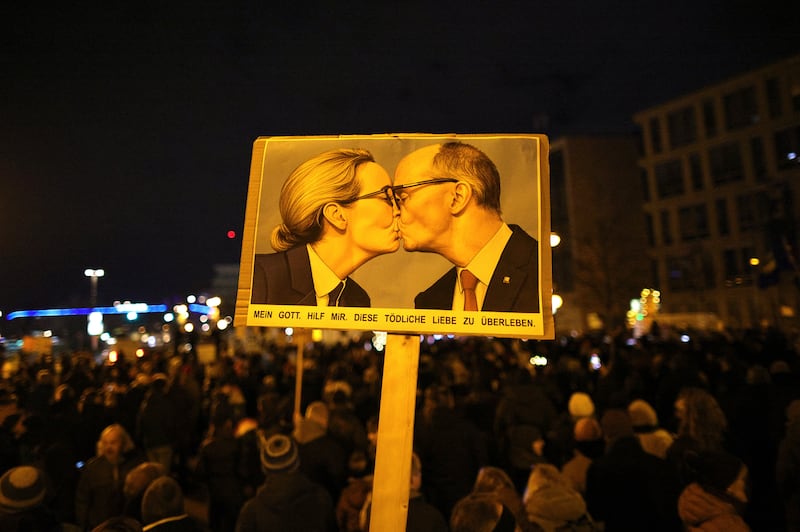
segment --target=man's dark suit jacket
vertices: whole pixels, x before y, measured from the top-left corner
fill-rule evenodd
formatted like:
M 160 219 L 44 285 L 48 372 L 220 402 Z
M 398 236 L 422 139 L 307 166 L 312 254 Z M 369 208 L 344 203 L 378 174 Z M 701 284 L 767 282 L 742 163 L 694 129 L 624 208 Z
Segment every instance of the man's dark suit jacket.
M 283 252 L 255 255 L 251 299 L 251 304 L 301 305 L 316 306 L 317 302 L 308 252 L 304 244 Z M 339 306 L 356 307 L 370 307 L 370 299 L 366 291 L 351 278 L 347 278 L 347 282 L 339 300 Z
M 501 256 L 488 286 L 482 309 L 483 311 L 539 313 L 538 259 L 538 242 L 517 225 L 510 225 L 512 234 Z M 415 299 L 415 307 L 419 309 L 436 309 L 451 310 L 457 275 L 457 268 L 452 268 L 426 290 L 418 294 Z

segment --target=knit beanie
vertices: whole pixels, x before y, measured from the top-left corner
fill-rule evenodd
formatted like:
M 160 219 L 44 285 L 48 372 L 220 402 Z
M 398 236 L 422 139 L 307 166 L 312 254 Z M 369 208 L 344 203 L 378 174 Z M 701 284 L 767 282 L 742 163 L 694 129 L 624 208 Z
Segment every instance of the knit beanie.
M 590 396 L 583 392 L 574 392 L 571 396 L 568 402 L 568 410 L 571 416 L 575 418 L 579 418 L 592 416 L 595 411 L 595 406 Z
M 258 433 L 259 439 L 260 457 L 261 465 L 265 472 L 277 473 L 295 471 L 299 465 L 299 457 L 298 448 L 293 438 L 282 434 L 274 434 L 266 438 L 260 430 Z
M 0 507 L 8 511 L 15 512 L 33 508 L 43 501 L 46 489 L 42 473 L 36 467 L 26 466 L 18 466 L 7 471 L 0 479 Z
M 163 476 L 156 479 L 148 486 L 143 495 L 141 506 L 141 512 L 143 524 L 150 524 L 163 519 L 182 516 L 185 512 L 184 497 L 180 486 L 176 480 L 168 476 Z
M 632 401 L 628 407 L 628 411 L 633 427 L 658 427 L 658 420 L 656 412 L 649 403 L 640 399 Z
M 574 431 L 574 438 L 576 442 L 601 440 L 603 434 L 600 425 L 596 419 L 590 417 L 581 419 L 575 424 Z
M 633 436 L 634 432 L 630 417 L 626 411 L 621 409 L 609 409 L 604 414 L 601 420 L 601 426 L 605 435 L 608 440 L 613 441 L 623 437 Z

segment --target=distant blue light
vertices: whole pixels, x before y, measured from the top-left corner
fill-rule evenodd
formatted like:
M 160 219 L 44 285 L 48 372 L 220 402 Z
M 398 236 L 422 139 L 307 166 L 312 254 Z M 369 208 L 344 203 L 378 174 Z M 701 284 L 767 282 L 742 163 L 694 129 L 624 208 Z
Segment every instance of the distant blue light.
M 36 317 L 53 317 L 83 315 L 88 315 L 93 312 L 99 312 L 103 314 L 127 314 L 132 310 L 130 305 L 123 304 L 118 306 L 105 307 L 53 309 L 13 311 L 8 314 L 7 318 L 9 321 L 17 318 Z M 135 304 L 136 312 L 141 313 L 149 313 L 164 312 L 168 309 L 166 305 L 157 305 Z
M 212 310 L 210 306 L 199 304 L 194 303 L 189 305 L 189 311 L 201 314 L 209 314 Z

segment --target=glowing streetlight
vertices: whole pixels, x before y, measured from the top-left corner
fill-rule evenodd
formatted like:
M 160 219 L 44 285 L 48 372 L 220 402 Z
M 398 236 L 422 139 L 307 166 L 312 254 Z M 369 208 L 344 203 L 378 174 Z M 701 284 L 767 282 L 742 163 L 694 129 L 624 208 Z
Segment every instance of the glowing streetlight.
M 85 269 L 84 274 L 85 276 L 90 278 L 91 283 L 90 300 L 90 305 L 95 308 L 97 301 L 98 281 L 100 277 L 103 277 L 105 273 L 103 269 Z
M 552 301 L 552 311 L 554 315 L 563 304 L 563 300 L 561 296 L 557 294 L 553 294 L 551 299 Z

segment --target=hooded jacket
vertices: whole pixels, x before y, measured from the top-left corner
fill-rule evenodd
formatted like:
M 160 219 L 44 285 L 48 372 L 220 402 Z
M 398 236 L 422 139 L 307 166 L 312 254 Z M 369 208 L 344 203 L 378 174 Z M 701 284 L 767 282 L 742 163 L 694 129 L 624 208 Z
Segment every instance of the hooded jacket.
M 288 532 L 325 532 L 337 530 L 331 498 L 323 487 L 311 481 L 300 472 L 290 473 L 269 473 L 254 497 L 246 502 L 239 515 L 236 527 L 237 532 L 258 532 L 268 530 Z
M 741 532 L 750 531 L 749 527 L 741 517 L 733 501 L 725 499 L 704 489 L 698 483 L 691 483 L 680 495 L 678 503 L 678 512 L 681 519 L 686 526 L 688 531 L 717 532 Z

